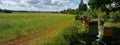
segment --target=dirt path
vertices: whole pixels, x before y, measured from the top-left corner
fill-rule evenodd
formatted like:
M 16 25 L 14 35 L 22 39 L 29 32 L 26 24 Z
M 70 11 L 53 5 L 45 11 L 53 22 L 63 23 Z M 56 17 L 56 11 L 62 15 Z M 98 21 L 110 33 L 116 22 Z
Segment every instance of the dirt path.
M 71 24 L 71 21 L 63 21 L 65 22 L 61 22 L 50 26 L 44 29 L 39 29 L 39 32 L 38 30 L 36 31 L 31 32 L 30 34 L 17 39 L 13 40 L 6 41 L 2 43 L 0 43 L 0 45 L 26 45 L 26 43 L 30 43 L 28 42 L 38 37 L 41 37 L 41 40 L 43 36 L 47 35 L 51 35 L 51 32 L 55 31 L 54 30 L 59 28 L 63 26 Z

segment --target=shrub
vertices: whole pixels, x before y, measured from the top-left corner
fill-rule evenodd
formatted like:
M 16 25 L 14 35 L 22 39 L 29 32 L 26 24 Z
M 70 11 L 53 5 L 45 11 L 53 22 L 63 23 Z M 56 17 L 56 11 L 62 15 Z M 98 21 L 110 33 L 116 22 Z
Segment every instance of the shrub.
M 87 16 L 89 17 L 87 18 L 97 18 L 97 16 L 94 11 L 93 11 L 91 9 L 87 10 L 85 13 L 84 11 L 82 15 Z
M 118 11 L 116 12 L 111 12 L 110 14 L 110 18 L 114 20 L 112 21 L 118 22 L 116 21 L 120 21 L 120 12 Z
M 87 34 L 82 27 L 83 26 L 79 23 L 81 22 L 77 22 L 72 26 L 71 26 L 66 29 L 65 30 L 63 33 L 63 35 L 67 43 L 69 43 L 69 45 L 96 45 L 96 42 L 93 40 L 96 39 L 92 36 Z

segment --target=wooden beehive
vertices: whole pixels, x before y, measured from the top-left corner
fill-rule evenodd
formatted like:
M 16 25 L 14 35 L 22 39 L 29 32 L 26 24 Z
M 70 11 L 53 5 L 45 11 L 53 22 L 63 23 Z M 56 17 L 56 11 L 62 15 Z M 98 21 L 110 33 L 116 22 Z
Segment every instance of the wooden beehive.
M 104 27 L 104 34 L 103 32 L 104 36 L 112 36 L 112 34 L 113 32 L 111 27 Z

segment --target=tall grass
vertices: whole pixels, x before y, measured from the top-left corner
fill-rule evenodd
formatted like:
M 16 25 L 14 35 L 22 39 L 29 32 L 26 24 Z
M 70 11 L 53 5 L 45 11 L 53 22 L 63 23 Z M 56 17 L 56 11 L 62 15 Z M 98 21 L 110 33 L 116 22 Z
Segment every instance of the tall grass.
M 2 13 L 4 14 L 0 14 L 0 41 L 2 41 L 14 39 L 18 37 L 20 37 L 28 34 L 29 32 L 34 31 L 38 29 L 44 28 L 57 23 L 60 22 L 67 20 L 70 20 L 74 17 L 72 15 L 60 14 L 46 13 L 18 13 L 6 14 Z
M 55 30 L 53 33 L 55 34 L 48 36 L 49 38 L 43 40 L 39 40 L 37 44 L 35 45 L 68 45 L 68 44 L 64 38 L 63 35 L 62 36 L 65 26 L 64 26 L 60 28 Z

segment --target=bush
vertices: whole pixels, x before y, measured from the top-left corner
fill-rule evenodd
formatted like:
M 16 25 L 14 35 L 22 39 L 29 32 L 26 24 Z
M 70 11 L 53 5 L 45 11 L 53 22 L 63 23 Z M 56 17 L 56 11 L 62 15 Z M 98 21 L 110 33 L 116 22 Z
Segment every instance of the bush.
M 97 16 L 94 11 L 93 11 L 91 9 L 87 10 L 85 13 L 84 11 L 82 15 L 87 16 L 89 17 L 87 18 L 97 18 Z
M 120 12 L 118 11 L 116 12 L 111 12 L 110 14 L 110 18 L 114 20 L 113 21 L 117 22 L 120 21 Z
M 65 30 L 63 33 L 63 35 L 66 41 L 69 45 L 96 45 L 95 38 L 92 36 L 87 34 L 82 27 L 83 26 L 79 23 L 81 22 L 77 22 L 72 26 L 71 26 L 66 29 Z

